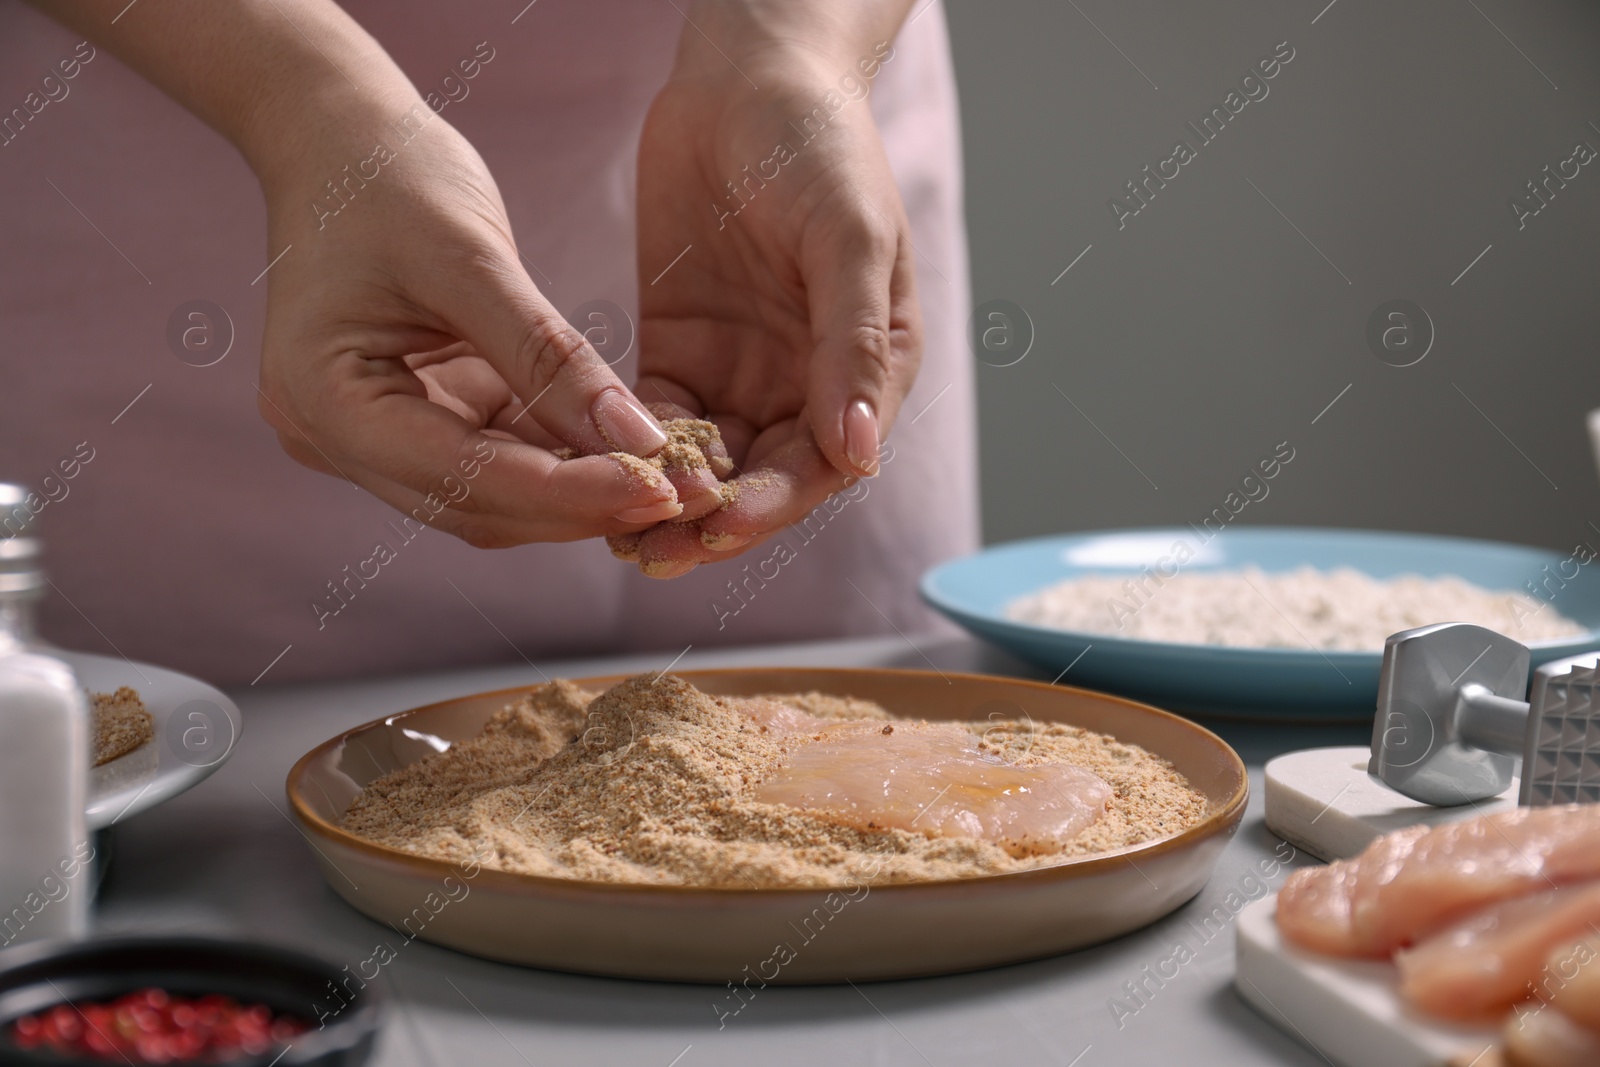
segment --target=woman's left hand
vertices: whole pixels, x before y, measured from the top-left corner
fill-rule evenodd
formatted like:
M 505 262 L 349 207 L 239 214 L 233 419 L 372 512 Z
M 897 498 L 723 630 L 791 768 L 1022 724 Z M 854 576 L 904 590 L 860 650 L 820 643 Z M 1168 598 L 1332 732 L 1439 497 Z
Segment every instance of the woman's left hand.
M 675 68 L 646 118 L 639 154 L 640 377 L 634 392 L 646 404 L 665 401 L 718 424 L 738 471 L 738 492 L 728 506 L 694 522 L 664 522 L 644 532 L 638 546 L 640 568 L 652 577 L 675 577 L 704 562 L 731 557 L 798 519 L 853 478 L 875 475 L 880 448 L 914 379 L 922 349 L 908 221 L 866 97 L 882 65 L 892 60 L 890 42 L 904 12 L 901 4 L 741 0 L 707 0 L 690 8 Z M 680 499 L 687 514 L 701 512 L 692 499 Z

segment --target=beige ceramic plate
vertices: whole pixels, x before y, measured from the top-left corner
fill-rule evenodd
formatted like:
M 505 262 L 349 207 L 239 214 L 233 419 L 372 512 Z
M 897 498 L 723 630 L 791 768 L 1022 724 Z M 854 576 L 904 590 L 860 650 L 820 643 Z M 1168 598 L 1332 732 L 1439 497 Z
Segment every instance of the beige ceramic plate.
M 956 972 L 1053 955 L 1120 936 L 1168 914 L 1200 890 L 1243 814 L 1249 785 L 1238 755 L 1214 734 L 1182 718 L 1138 703 L 1094 692 L 990 676 L 892 670 L 810 669 L 738 669 L 682 672 L 680 676 L 710 694 L 734 695 L 815 690 L 872 699 L 898 714 L 937 720 L 985 721 L 991 716 L 1073 724 L 1132 742 L 1166 758 L 1209 800 L 1210 812 L 1200 824 L 1172 837 L 1043 869 L 961 880 L 858 887 L 852 890 L 703 888 L 613 885 L 459 868 L 370 843 L 339 829 L 342 816 L 364 783 L 479 733 L 489 716 L 526 690 L 501 690 L 429 705 L 356 728 L 317 747 L 296 763 L 286 782 L 290 802 L 330 885 L 358 910 L 411 936 L 496 960 L 593 974 L 698 982 L 812 983 L 890 979 Z M 578 680 L 585 688 L 604 689 L 621 677 Z

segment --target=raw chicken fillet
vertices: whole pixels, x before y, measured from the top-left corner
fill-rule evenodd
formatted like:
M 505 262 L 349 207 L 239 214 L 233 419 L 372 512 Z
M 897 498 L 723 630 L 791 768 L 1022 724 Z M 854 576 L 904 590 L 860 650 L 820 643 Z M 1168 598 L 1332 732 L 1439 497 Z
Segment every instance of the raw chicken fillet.
M 1277 920 L 1286 941 L 1334 956 L 1394 957 L 1403 999 L 1431 1015 L 1461 1020 L 1480 1020 L 1509 1012 L 1503 1027 L 1503 1056 L 1490 1062 L 1518 1067 L 1596 1067 L 1600 1062 L 1600 804 L 1521 809 L 1432 828 L 1412 827 L 1383 836 L 1355 858 L 1293 873 L 1278 897 Z
M 1490 904 L 1572 883 L 1600 878 L 1600 804 L 1520 809 L 1433 828 L 1413 827 L 1383 836 L 1355 858 L 1295 872 L 1286 883 L 1278 900 L 1278 923 L 1287 939 L 1306 948 L 1341 956 L 1384 957 Z
M 1563 949 L 1570 957 L 1600 917 L 1600 882 L 1591 882 L 1498 902 L 1396 954 L 1395 961 L 1400 971 L 1402 996 L 1435 1016 L 1467 1018 L 1507 1009 L 1541 985 L 1548 958 Z
M 958 724 L 902 721 L 823 720 L 776 703 L 750 701 L 744 707 L 764 728 L 781 735 L 811 735 L 789 760 L 756 788 L 755 799 L 821 813 L 836 821 L 868 829 L 892 828 L 944 837 L 975 837 L 996 843 L 1016 858 L 1059 852 L 1102 814 L 1113 794 L 1110 785 L 1089 770 L 1069 764 L 1012 765 L 978 748 L 976 736 Z

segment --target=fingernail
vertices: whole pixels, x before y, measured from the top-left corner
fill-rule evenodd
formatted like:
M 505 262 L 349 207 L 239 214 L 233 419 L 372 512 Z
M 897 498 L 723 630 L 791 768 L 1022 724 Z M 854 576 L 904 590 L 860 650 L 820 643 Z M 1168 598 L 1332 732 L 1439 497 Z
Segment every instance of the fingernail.
M 658 522 L 673 518 L 682 513 L 684 507 L 675 501 L 662 501 L 649 506 L 629 509 L 618 512 L 614 517 L 619 521 L 626 523 Z
M 652 560 L 640 562 L 639 569 L 644 576 L 655 579 L 671 579 L 687 574 L 695 568 L 696 563 L 671 560 Z
M 866 400 L 859 400 L 852 403 L 846 410 L 844 418 L 845 449 L 847 457 L 857 473 L 865 477 L 874 477 L 878 472 L 878 456 L 880 445 L 878 422 L 872 407 Z
M 702 531 L 701 536 L 701 544 L 710 551 L 723 552 L 732 551 L 743 547 L 753 540 L 753 536 Z
M 606 542 L 611 552 L 616 558 L 629 562 L 637 562 L 640 558 L 640 546 L 642 542 L 642 534 L 638 533 L 627 533 L 606 536 Z
M 607 389 L 595 400 L 591 410 L 591 416 L 600 434 L 614 450 L 647 457 L 659 450 L 667 443 L 667 437 L 654 417 L 632 398 L 614 389 Z

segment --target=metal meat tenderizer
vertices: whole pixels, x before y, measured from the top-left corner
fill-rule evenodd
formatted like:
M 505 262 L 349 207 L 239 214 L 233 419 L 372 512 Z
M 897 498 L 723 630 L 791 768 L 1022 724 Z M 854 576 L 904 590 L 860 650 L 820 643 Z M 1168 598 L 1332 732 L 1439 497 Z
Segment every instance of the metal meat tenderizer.
M 1491 798 L 1506 790 L 1521 760 L 1520 806 L 1600 802 L 1600 719 L 1598 651 L 1553 661 L 1534 672 L 1528 701 L 1521 700 L 1529 681 L 1530 651 L 1523 645 L 1488 628 L 1462 623 L 1445 623 L 1403 631 L 1386 640 L 1368 772 L 1405 796 L 1435 806 L 1457 805 Z

